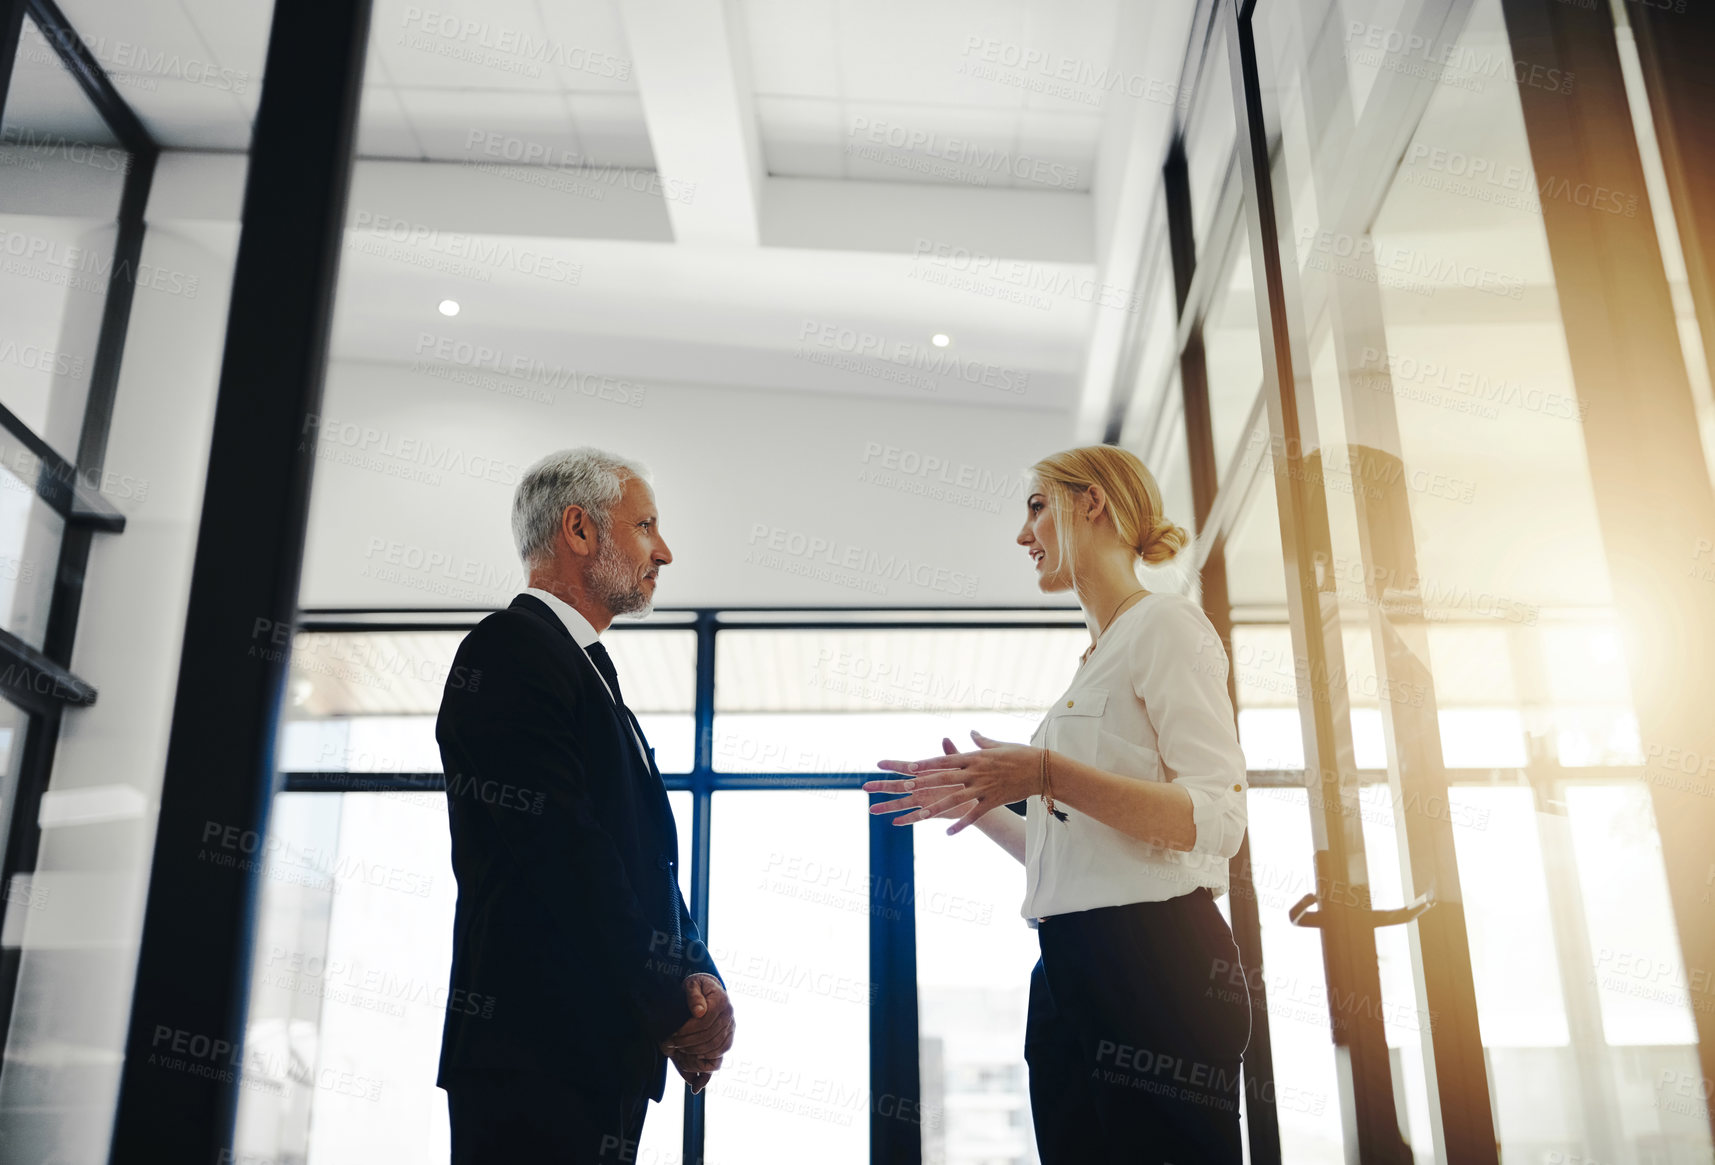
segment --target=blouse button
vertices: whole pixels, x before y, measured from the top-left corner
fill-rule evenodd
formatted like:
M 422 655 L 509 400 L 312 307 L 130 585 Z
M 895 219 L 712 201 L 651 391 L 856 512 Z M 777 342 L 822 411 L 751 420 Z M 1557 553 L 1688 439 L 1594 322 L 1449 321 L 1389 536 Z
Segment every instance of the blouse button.
M 1236 784 L 1232 787 L 1234 792 L 1242 792 L 1243 790 L 1241 784 Z
M 1074 700 L 1068 699 L 1066 705 L 1069 709 L 1074 706 Z

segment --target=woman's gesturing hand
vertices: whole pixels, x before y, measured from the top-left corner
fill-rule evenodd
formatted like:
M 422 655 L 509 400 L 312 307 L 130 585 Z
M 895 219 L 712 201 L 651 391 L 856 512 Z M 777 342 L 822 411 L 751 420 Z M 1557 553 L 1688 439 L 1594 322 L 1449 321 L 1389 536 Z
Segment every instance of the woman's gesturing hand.
M 871 814 L 913 810 L 893 820 L 896 826 L 934 818 L 955 816 L 959 818 L 947 833 L 957 833 L 997 806 L 1019 801 L 1041 790 L 1041 749 L 993 740 L 973 730 L 971 734 L 978 751 L 960 754 L 949 739 L 943 738 L 944 756 L 916 762 L 878 760 L 877 768 L 912 775 L 906 780 L 871 780 L 862 787 L 867 792 L 906 794 L 894 800 L 871 805 Z

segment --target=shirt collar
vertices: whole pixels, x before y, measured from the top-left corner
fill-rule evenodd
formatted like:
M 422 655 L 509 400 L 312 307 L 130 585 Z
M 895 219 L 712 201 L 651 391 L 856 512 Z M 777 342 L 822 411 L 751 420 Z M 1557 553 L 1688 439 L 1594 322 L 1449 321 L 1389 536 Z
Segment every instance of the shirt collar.
M 586 649 L 599 640 L 599 634 L 582 614 L 575 608 L 554 594 L 538 588 L 529 587 L 522 591 L 544 602 L 562 622 L 580 648 Z

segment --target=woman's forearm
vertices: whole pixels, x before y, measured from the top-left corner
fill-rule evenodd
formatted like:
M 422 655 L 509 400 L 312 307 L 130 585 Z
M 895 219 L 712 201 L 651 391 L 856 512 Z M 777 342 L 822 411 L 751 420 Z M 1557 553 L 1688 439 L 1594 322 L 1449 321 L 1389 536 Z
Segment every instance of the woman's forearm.
M 992 839 L 1021 864 L 1025 863 L 1025 824 L 1023 819 L 1001 805 L 977 819 L 974 825 Z
M 1171 782 L 1139 780 L 1111 773 L 1053 751 L 1048 758 L 1052 795 L 1093 818 L 1132 837 L 1177 851 L 1191 851 L 1197 839 L 1191 794 Z

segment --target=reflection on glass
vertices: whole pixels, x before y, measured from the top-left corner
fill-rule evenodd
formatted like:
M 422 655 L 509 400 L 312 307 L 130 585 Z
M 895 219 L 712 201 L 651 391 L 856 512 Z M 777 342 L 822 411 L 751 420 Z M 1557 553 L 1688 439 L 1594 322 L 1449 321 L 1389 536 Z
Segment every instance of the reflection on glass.
M 1185 147 L 1193 229 L 1200 253 L 1210 237 L 1215 208 L 1234 153 L 1237 130 L 1224 21 L 1216 19 L 1216 27 L 1205 48 L 1189 123 L 1185 131 Z
M 1609 629 L 1610 597 L 1541 205 L 1557 188 L 1534 175 L 1501 2 L 1482 0 L 1457 13 L 1451 52 L 1409 43 L 1425 17 L 1399 0 L 1284 0 L 1256 7 L 1259 72 L 1274 161 L 1271 166 L 1300 399 L 1313 403 L 1302 451 L 1321 459 L 1331 560 L 1318 565 L 1337 600 L 1356 767 L 1383 768 L 1396 750 L 1412 758 L 1412 775 L 1439 760 L 1460 779 L 1493 784 L 1454 788 L 1448 800 L 1496 1119 L 1505 1159 L 1696 1160 L 1707 1156 L 1707 1124 L 1686 1142 L 1651 1087 L 1659 1069 L 1683 1068 L 1671 1015 L 1631 1011 L 1637 996 L 1602 997 L 1600 1021 L 1579 949 L 1587 917 L 1592 948 L 1615 950 L 1622 937 L 1599 938 L 1602 903 L 1651 936 L 1631 943 L 1657 961 L 1674 934 L 1659 859 L 1591 833 L 1634 818 L 1616 805 L 1579 812 L 1568 794 L 1575 848 L 1546 832 L 1524 770 L 1541 765 L 1623 765 L 1641 761 L 1623 657 Z M 1418 1006 L 1404 928 L 1377 931 L 1397 1094 L 1418 1160 L 1432 1152 L 1420 1033 L 1405 1021 Z M 1378 785 L 1361 796 L 1372 886 L 1379 905 L 1396 905 L 1402 893 L 1394 796 Z M 1387 111 L 1370 98 L 1421 84 L 1425 106 L 1402 156 L 1367 158 L 1352 151 Z M 1416 558 L 1391 557 L 1390 524 L 1405 524 Z M 1616 1024 L 1636 1043 L 1624 1060 L 1594 1044 L 1617 1042 Z M 1432 680 L 1433 707 L 1413 697 L 1424 677 Z M 1446 68 L 1417 69 L 1426 52 L 1439 54 Z M 1367 507 L 1373 538 L 1364 546 L 1359 523 Z M 1569 882 L 1584 881 L 1583 909 Z
M 1179 351 L 1177 344 L 1178 316 L 1173 268 L 1165 241 L 1166 229 L 1158 202 L 1148 232 L 1161 240 L 1151 262 L 1141 309 L 1131 326 L 1137 369 L 1131 388 L 1120 444 L 1140 453 L 1139 444 L 1148 437 L 1157 417 L 1169 417 L 1180 394 L 1177 376 Z M 1165 394 L 1168 402 L 1166 412 L 1157 408 Z
M 1343 42 L 1343 50 L 1336 59 L 1344 63 L 1352 110 L 1363 111 L 1379 77 L 1386 72 L 1412 68 L 1424 54 L 1424 49 L 1412 45 L 1412 55 L 1406 52 L 1407 0 L 1308 0 L 1301 0 L 1295 6 L 1310 18 L 1327 11 Z
M 1671 288 L 1680 339 L 1699 422 L 1706 462 L 1711 478 L 1715 483 L 1715 385 L 1711 385 L 1711 368 L 1696 314 L 1696 300 L 1690 291 L 1688 270 L 1657 135 L 1649 94 L 1625 4 L 1614 5 L 1617 48 L 1643 171 L 1650 213 L 1655 225 L 1666 274 Z
M 68 461 L 75 461 L 116 240 L 119 197 L 131 160 L 93 109 L 72 76 L 29 17 L 25 17 L 0 130 L 0 252 L 7 260 L 0 268 L 0 303 L 5 303 L 6 337 L 15 353 L 0 362 L 0 401 Z
M 1028 1164 L 1036 1160 L 1023 1049 L 1030 973 L 1040 953 L 1035 934 L 1020 917 L 1024 886 L 1024 867 L 987 838 L 970 831 L 952 838 L 930 825 L 914 832 L 919 1020 L 923 1114 L 923 1161 L 940 1165 Z
M 736 1042 L 707 1090 L 706 1150 L 710 1161 L 741 1161 L 749 1165 L 797 1165 L 809 1159 L 834 1165 L 862 1165 L 869 1160 L 869 1016 L 875 990 L 869 979 L 870 894 L 867 795 L 853 791 L 717 792 L 713 802 L 709 947 L 733 997 L 738 1023 Z
M 1169 378 L 1166 390 L 1172 400 L 1162 416 L 1166 434 L 1157 440 L 1157 452 L 1142 455 L 1161 489 L 1164 516 L 1180 525 L 1193 534 L 1197 533 L 1187 436 L 1184 422 L 1180 376 L 1176 365 Z
M 1261 388 L 1263 370 L 1250 244 L 1241 222 L 1222 280 L 1210 303 L 1203 327 L 1215 468 L 1224 488 L 1237 449 L 1253 438 L 1245 427 Z
M 1610 603 L 1577 403 L 1537 191 L 1519 197 L 1465 173 L 1461 159 L 1482 158 L 1494 175 L 1533 173 L 1517 88 L 1510 76 L 1475 86 L 1438 85 L 1371 230 L 1385 335 L 1371 338 L 1355 393 L 1392 393 L 1417 550 L 1420 590 L 1454 609 L 1482 597 L 1502 610 L 1605 607 Z M 1458 48 L 1466 59 L 1509 53 L 1499 0 L 1480 0 L 1472 8 Z

